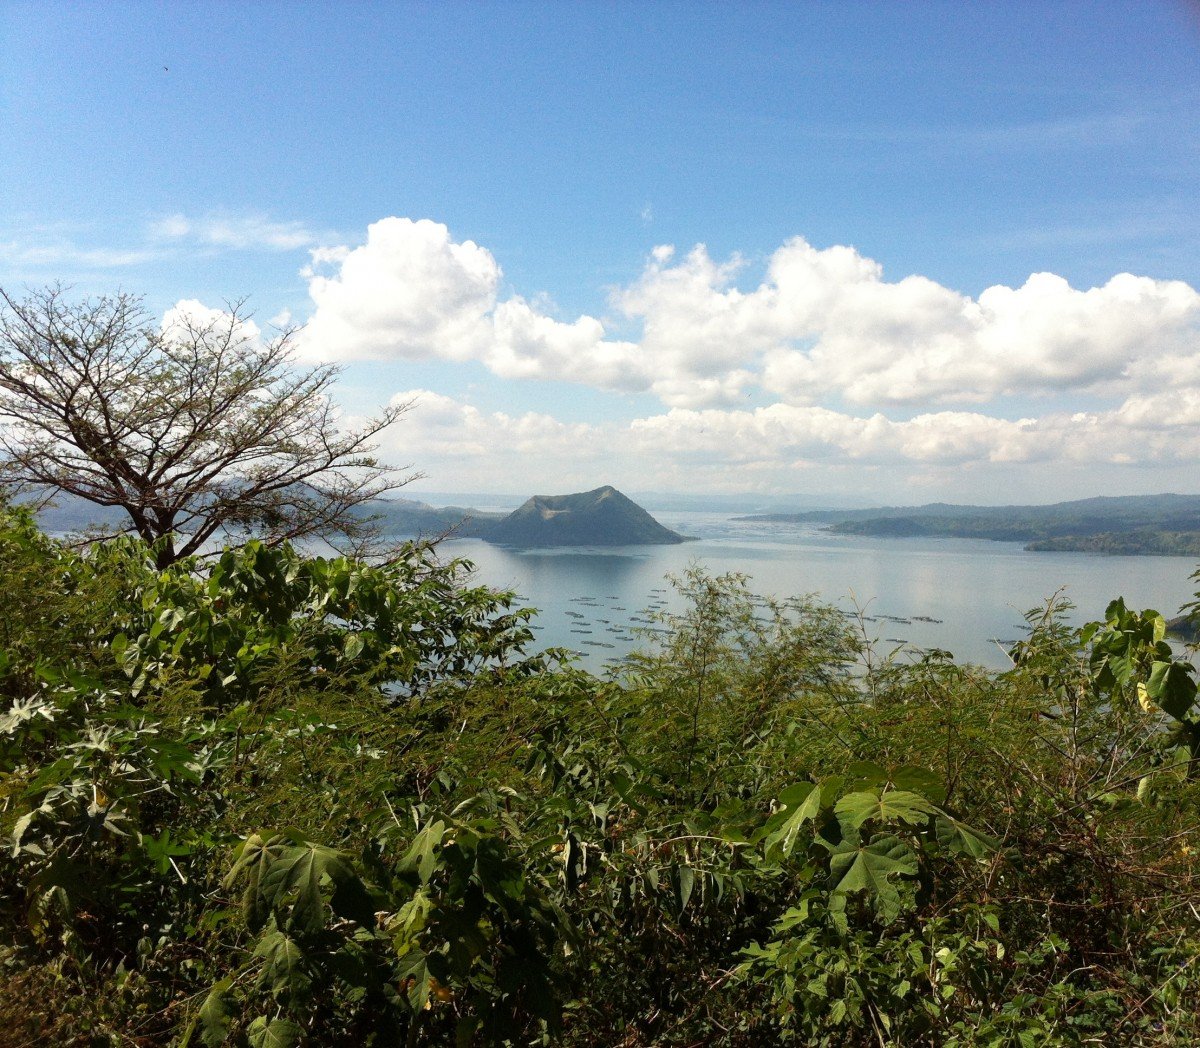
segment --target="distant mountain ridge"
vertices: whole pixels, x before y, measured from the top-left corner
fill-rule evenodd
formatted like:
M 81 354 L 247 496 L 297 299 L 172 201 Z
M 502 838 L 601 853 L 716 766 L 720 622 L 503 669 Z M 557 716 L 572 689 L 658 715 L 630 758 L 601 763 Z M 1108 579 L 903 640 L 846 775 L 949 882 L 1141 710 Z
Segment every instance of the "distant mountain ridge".
M 479 538 L 493 525 L 504 518 L 505 514 L 456 506 L 434 507 L 423 502 L 400 499 L 387 499 L 366 506 L 368 514 L 374 516 L 382 529 L 389 534 L 396 536 L 414 536 L 430 539 L 446 537 Z
M 685 541 L 684 537 L 660 524 L 648 512 L 609 484 L 586 492 L 554 496 L 533 496 L 510 515 L 485 529 L 480 536 L 489 542 L 515 546 L 605 546 L 675 544 Z
M 502 519 L 506 514 L 456 506 L 435 507 L 420 501 L 397 498 L 376 499 L 360 508 L 360 516 L 375 518 L 385 532 L 394 536 L 407 536 L 434 539 L 447 536 L 480 537 L 486 528 Z M 38 518 L 42 527 L 52 534 L 81 533 L 96 529 L 116 532 L 127 526 L 130 521 L 120 508 L 98 506 L 76 496 L 57 494 L 51 503 L 38 510 Z
M 980 538 L 1027 543 L 1025 548 L 1035 551 L 1085 551 L 1120 554 L 1200 555 L 1200 495 L 1164 494 L 1145 496 L 1104 496 L 1045 505 L 976 506 L 935 503 L 913 507 L 879 507 L 874 509 L 760 514 L 735 519 L 762 522 L 820 523 L 833 533 L 897 537 L 931 536 Z
M 463 507 L 434 507 L 418 501 L 399 499 L 378 500 L 363 507 L 364 514 L 374 517 L 384 532 L 396 537 L 407 536 L 426 538 L 479 538 L 494 543 L 519 547 L 544 546 L 617 546 L 677 544 L 687 539 L 660 524 L 645 510 L 609 484 L 590 491 L 565 495 L 533 496 L 512 513 L 489 512 Z M 118 529 L 123 523 L 122 515 L 70 496 L 39 512 L 44 526 L 55 532 L 81 531 L 102 524 Z
M 895 537 L 963 537 L 1022 542 L 1031 551 L 1081 551 L 1129 555 L 1140 554 L 1200 557 L 1200 495 L 1164 494 L 1142 496 L 1104 496 L 1044 505 L 979 506 L 932 503 L 920 506 L 762 513 L 731 518 L 738 521 L 821 524 L 832 533 Z M 647 511 L 609 484 L 591 491 L 565 495 L 531 497 L 511 514 L 456 506 L 435 507 L 421 501 L 392 498 L 362 507 L 365 513 L 376 516 L 385 533 L 396 536 L 477 538 L 511 546 L 608 546 L 679 543 L 688 540 L 657 522 Z M 92 526 L 117 530 L 127 523 L 122 512 L 64 495 L 38 513 L 42 526 L 52 533 L 80 532 Z

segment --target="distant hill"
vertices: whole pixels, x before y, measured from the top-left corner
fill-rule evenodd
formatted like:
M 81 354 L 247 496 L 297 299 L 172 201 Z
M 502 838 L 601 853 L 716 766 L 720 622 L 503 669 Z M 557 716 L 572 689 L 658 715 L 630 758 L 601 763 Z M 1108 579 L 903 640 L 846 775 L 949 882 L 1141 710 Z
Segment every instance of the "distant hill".
M 607 485 L 587 492 L 555 496 L 533 496 L 507 517 L 483 531 L 481 537 L 492 543 L 516 546 L 606 546 L 674 544 L 686 541 L 683 537 L 660 524 L 645 510 L 611 486 Z
M 1200 643 L 1200 631 L 1197 627 L 1197 620 L 1187 615 L 1180 615 L 1167 621 L 1167 632 L 1191 644 Z
M 471 508 L 451 506 L 436 508 L 423 502 L 399 499 L 377 500 L 365 506 L 368 515 L 375 517 L 380 528 L 388 535 L 399 537 L 439 538 L 443 536 L 466 537 L 483 537 L 487 530 L 504 518 L 504 514 L 476 510 Z
M 1026 543 L 1026 548 L 1035 551 L 1085 551 L 1111 553 L 1200 556 L 1200 495 L 1163 494 L 1147 496 L 1098 497 L 1046 505 L 976 506 L 936 503 L 913 507 L 880 507 L 876 509 L 764 514 L 740 518 L 744 520 L 823 524 L 833 533 L 898 537 L 929 536 L 982 538 Z
M 449 506 L 436 508 L 421 501 L 391 498 L 375 500 L 360 507 L 360 516 L 375 518 L 385 534 L 395 537 L 436 538 L 447 535 L 462 537 L 480 537 L 482 531 L 503 518 L 506 514 L 486 512 L 464 507 Z M 128 516 L 118 508 L 99 506 L 75 496 L 61 493 L 54 497 L 53 503 L 38 510 L 39 524 L 52 534 L 80 533 L 93 529 L 115 531 L 129 526 Z

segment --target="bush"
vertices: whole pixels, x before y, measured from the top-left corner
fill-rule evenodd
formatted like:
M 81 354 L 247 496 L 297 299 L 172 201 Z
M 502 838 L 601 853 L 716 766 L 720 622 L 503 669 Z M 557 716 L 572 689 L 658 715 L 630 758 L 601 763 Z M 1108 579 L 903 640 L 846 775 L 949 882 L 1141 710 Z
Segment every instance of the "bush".
M 773 605 L 754 598 L 743 579 L 690 571 L 676 583 L 690 601 L 613 680 L 599 680 L 552 653 L 529 655 L 528 615 L 506 595 L 467 585 L 466 566 L 416 546 L 384 566 L 252 544 L 160 570 L 148 548 L 125 540 L 78 552 L 43 537 L 21 512 L 0 518 L 0 828 L 9 843 L 0 871 L 0 1043 L 93 1044 L 832 1044 L 1196 1043 L 1197 865 L 1195 671 L 1165 644 L 1162 617 L 1114 603 L 1099 622 L 1075 631 L 1055 604 L 1038 610 L 1007 674 L 956 665 L 938 651 L 906 663 L 875 658 L 842 614 L 809 599 Z

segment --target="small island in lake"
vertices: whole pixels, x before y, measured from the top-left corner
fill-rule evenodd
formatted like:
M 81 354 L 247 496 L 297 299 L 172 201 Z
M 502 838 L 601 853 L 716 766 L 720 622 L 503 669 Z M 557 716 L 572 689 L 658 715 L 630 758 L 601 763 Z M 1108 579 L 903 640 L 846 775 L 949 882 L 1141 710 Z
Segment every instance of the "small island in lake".
M 676 544 L 686 541 L 684 537 L 660 524 L 648 512 L 609 484 L 587 492 L 554 496 L 533 496 L 506 518 L 482 530 L 480 537 L 494 543 L 515 546 L 611 546 Z
M 678 544 L 688 540 L 655 520 L 648 512 L 609 484 L 586 492 L 561 495 L 534 495 L 509 514 L 458 507 L 435 508 L 424 503 L 401 500 L 381 501 L 370 507 L 390 534 L 435 537 L 477 538 L 496 544 L 518 547 L 617 546 Z

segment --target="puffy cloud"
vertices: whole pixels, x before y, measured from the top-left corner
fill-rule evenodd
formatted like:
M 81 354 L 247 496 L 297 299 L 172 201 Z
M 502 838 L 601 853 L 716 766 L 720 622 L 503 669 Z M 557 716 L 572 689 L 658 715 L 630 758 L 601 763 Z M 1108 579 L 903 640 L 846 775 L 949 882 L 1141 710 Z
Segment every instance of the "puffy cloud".
M 683 457 L 700 456 L 762 465 L 816 463 L 874 465 L 904 470 L 922 466 L 981 467 L 1044 463 L 1102 463 L 1189 464 L 1200 452 L 1200 426 L 1184 420 L 1184 431 L 1162 426 L 1145 398 L 1133 397 L 1112 411 L 1046 415 L 1040 418 L 1007 419 L 979 412 L 941 411 L 897 421 L 878 413 L 859 416 L 815 406 L 777 404 L 748 411 L 694 411 L 679 409 L 630 423 L 645 452 L 660 451 Z M 1180 405 L 1175 398 L 1168 396 L 1155 409 Z M 1200 407 L 1193 399 L 1181 408 L 1192 413 Z
M 924 415 L 905 421 L 893 421 L 880 414 L 857 416 L 820 407 L 778 404 L 747 411 L 674 409 L 662 415 L 633 421 L 631 429 L 647 452 L 654 449 L 685 457 L 721 457 L 730 461 L 796 464 L 803 461 L 888 464 L 903 463 L 957 464 L 975 462 L 1027 460 L 1051 453 L 1032 420 L 1010 421 L 976 413 L 946 412 Z
M 510 486 L 518 490 L 530 481 L 529 461 L 538 461 L 537 475 L 555 477 L 554 483 L 584 483 L 602 467 L 609 443 L 603 427 L 582 423 L 566 423 L 542 413 L 509 414 L 501 412 L 487 413 L 470 404 L 423 388 L 396 393 L 391 403 L 410 405 L 402 420 L 381 435 L 381 452 L 388 461 L 417 463 L 435 484 L 486 490 Z
M 1125 427 L 1147 431 L 1155 431 L 1185 428 L 1200 428 L 1200 389 L 1189 388 L 1129 397 L 1112 416 Z
M 640 390 L 648 386 L 644 360 L 635 343 L 605 340 L 603 324 L 586 315 L 569 324 L 557 321 L 540 313 L 522 298 L 517 297 L 500 304 L 493 313 L 491 342 L 481 358 L 494 373 L 507 378 L 565 379 L 606 389 Z
M 501 272 L 491 253 L 472 242 L 453 243 L 445 226 L 428 220 L 412 221 L 406 218 L 386 218 L 369 226 L 366 244 L 353 249 L 340 248 L 315 250 L 308 289 L 317 308 L 303 334 L 302 343 L 312 355 L 338 359 L 408 359 L 437 358 L 461 361 L 479 356 L 487 347 L 487 318 L 494 306 Z M 332 265 L 337 269 L 332 276 L 319 271 Z
M 194 333 L 212 329 L 219 333 L 227 330 L 233 315 L 226 310 L 210 307 L 195 299 L 180 300 L 164 313 L 161 328 L 165 336 L 185 338 Z M 246 349 L 261 349 L 261 332 L 257 324 L 249 317 L 238 317 L 233 327 L 234 338 L 243 343 Z
M 1034 274 L 1020 287 L 991 286 L 974 299 L 920 275 L 887 282 L 880 264 L 845 245 L 819 249 L 796 237 L 771 254 L 761 280 L 747 291 L 737 285 L 749 267 L 740 256 L 716 262 L 701 244 L 680 258 L 669 244 L 654 248 L 639 278 L 612 293 L 612 307 L 641 330 L 637 340 L 611 339 L 602 320 L 586 315 L 564 323 L 519 294 L 500 301 L 501 267 L 488 250 L 470 241 L 455 242 L 444 224 L 389 217 L 369 226 L 366 244 L 353 248 L 316 248 L 307 275 L 315 308 L 304 341 L 311 355 L 328 359 L 474 359 L 504 378 L 567 380 L 609 390 L 651 390 L 670 408 L 732 408 L 757 388 L 790 404 L 965 406 L 1011 395 L 1058 395 L 1069 392 L 1117 396 L 1200 383 L 1200 295 L 1186 283 L 1119 274 L 1100 287 L 1079 291 L 1054 274 Z
M 702 245 L 680 255 L 669 245 L 655 246 L 637 280 L 612 292 L 611 307 L 638 330 L 630 339 L 614 338 L 599 317 L 558 320 L 535 298 L 501 294 L 503 273 L 491 252 L 433 222 L 391 218 L 372 224 L 362 246 L 314 249 L 308 277 L 315 311 L 303 337 L 307 352 L 326 359 L 476 360 L 504 379 L 573 381 L 606 390 L 651 391 L 665 406 L 661 413 L 619 422 L 570 424 L 543 413 L 490 413 L 433 392 L 423 392 L 388 449 L 461 487 L 518 487 L 531 460 L 559 486 L 606 481 L 638 488 L 793 489 L 824 476 L 841 488 L 850 470 L 891 485 L 944 483 L 950 478 L 1040 476 L 1048 497 L 1062 495 L 1061 471 L 1072 472 L 1089 492 L 1129 464 L 1159 468 L 1161 477 L 1185 477 L 1200 448 L 1200 294 L 1182 282 L 1119 274 L 1101 286 L 1081 291 L 1054 274 L 1034 274 L 1019 287 L 992 287 L 973 298 L 919 275 L 888 282 L 879 263 L 844 245 L 820 250 L 797 237 L 773 252 L 756 281 L 746 281 L 749 263 L 739 256 L 715 261 Z M 1021 418 L 1001 406 L 1020 396 Z
M 310 294 L 317 307 L 301 339 L 308 356 L 326 359 L 403 359 L 480 360 L 501 378 L 564 379 L 608 389 L 643 389 L 650 383 L 637 345 L 606 339 L 602 322 L 586 315 L 568 324 L 549 317 L 520 296 L 497 301 L 502 272 L 491 252 L 471 241 L 454 242 L 444 224 L 389 217 L 369 226 L 366 243 L 356 248 L 316 249 L 308 272 Z
M 1150 374 L 1160 377 L 1200 365 L 1200 294 L 1184 283 L 1120 274 L 1101 287 L 1079 292 L 1055 274 L 1033 274 L 1021 288 L 991 287 L 974 299 L 918 275 L 887 283 L 879 264 L 842 245 L 820 250 L 797 237 L 772 254 L 763 282 L 747 293 L 732 285 L 742 261 L 716 264 L 700 246 L 677 264 L 655 257 L 637 284 L 617 295 L 617 305 L 644 324 L 643 346 L 681 382 L 688 377 L 700 382 L 725 369 L 761 367 L 762 386 L 793 403 L 819 402 L 834 393 L 847 403 L 870 405 L 984 402 L 1000 395 L 1133 389 Z
M 964 469 L 982 477 L 1008 475 L 1007 470 L 1040 471 L 1082 470 L 1094 479 L 1085 491 L 1092 494 L 1100 469 L 1131 464 L 1186 468 L 1200 452 L 1200 428 L 1181 433 L 1160 427 L 1157 416 L 1177 403 L 1169 397 L 1159 404 L 1135 397 L 1112 411 L 1009 420 L 979 412 L 940 411 L 897 421 L 878 413 L 858 415 L 812 405 L 776 404 L 748 410 L 674 408 L 653 416 L 605 424 L 567 423 L 542 413 L 486 413 L 467 403 L 429 391 L 398 393 L 397 400 L 414 401 L 407 418 L 389 434 L 387 452 L 398 460 L 420 462 L 433 482 L 488 490 L 524 487 L 529 461 L 538 461 L 540 475 L 555 477 L 556 488 L 575 483 L 585 488 L 603 482 L 666 490 L 710 484 L 714 490 L 788 490 L 816 475 L 834 477 L 851 468 L 858 477 L 882 475 L 894 490 L 916 477 L 944 473 L 962 478 Z M 1062 496 L 1062 487 L 1049 487 L 1048 497 Z M 1194 400 L 1179 410 L 1200 411 Z

